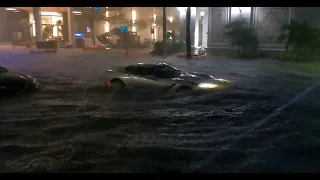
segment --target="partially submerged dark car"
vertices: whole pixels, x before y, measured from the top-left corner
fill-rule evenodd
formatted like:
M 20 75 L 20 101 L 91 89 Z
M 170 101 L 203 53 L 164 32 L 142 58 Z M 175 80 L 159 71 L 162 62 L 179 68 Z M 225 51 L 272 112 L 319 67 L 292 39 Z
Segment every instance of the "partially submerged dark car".
M 19 73 L 14 72 L 10 72 L 5 68 L 0 66 L 0 95 L 17 94 L 28 92 L 31 92 L 37 90 L 39 86 L 39 84 L 36 80 L 36 79 L 30 76 Z

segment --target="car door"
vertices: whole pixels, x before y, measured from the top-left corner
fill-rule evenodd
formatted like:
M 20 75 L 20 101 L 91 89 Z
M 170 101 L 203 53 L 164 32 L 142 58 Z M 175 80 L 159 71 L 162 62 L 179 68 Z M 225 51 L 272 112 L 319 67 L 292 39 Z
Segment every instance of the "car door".
M 125 69 L 126 73 L 128 73 L 129 80 L 127 84 L 128 87 L 131 88 L 139 88 L 140 84 L 140 75 L 139 66 L 135 66 L 137 65 L 133 66 L 127 66 Z
M 165 84 L 157 80 L 157 79 L 153 74 L 152 67 L 154 66 L 145 66 L 141 65 L 138 69 L 139 73 L 139 75 L 134 76 L 130 79 L 132 79 L 132 87 L 138 90 L 143 91 L 151 91 L 165 89 L 167 84 Z
M 172 78 L 168 78 L 168 77 L 166 73 L 166 69 L 161 66 L 157 66 L 159 65 L 152 67 L 152 74 L 156 77 L 155 81 L 157 84 L 159 86 L 164 87 L 162 88 L 167 89 L 173 86 L 175 84 L 168 80 Z

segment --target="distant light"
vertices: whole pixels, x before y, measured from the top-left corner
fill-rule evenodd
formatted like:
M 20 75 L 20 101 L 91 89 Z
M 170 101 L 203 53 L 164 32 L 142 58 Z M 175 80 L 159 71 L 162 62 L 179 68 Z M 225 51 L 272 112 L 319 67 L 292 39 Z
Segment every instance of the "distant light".
M 109 32 L 110 28 L 109 30 L 109 23 L 107 20 L 105 23 L 105 31 L 108 32 Z M 106 12 L 106 18 L 110 17 L 109 16 L 109 12 L 107 10 Z M 108 8 L 107 6 L 106 8 Z
M 178 11 L 179 9 L 180 14 L 185 14 L 187 9 L 187 7 L 177 7 Z M 195 15 L 196 11 L 196 7 L 190 7 L 191 13 L 191 15 Z
M 61 16 L 59 13 L 55 12 L 45 12 L 41 11 L 41 15 L 46 16 Z
M 178 11 L 182 12 L 180 11 L 186 11 L 187 7 L 177 7 Z
M 77 11 L 73 11 L 74 14 L 81 14 L 83 12 Z
M 132 26 L 132 32 L 136 32 L 136 27 L 134 26 Z
M 132 10 L 132 20 L 135 21 L 136 19 L 136 11 L 134 10 Z
M 170 23 L 174 22 L 173 21 L 173 17 L 172 16 L 170 17 L 169 18 Z
M 200 12 L 200 16 L 204 16 L 205 13 L 204 12 Z
M 16 11 L 18 9 L 14 8 L 5 8 L 5 10 L 12 11 Z
M 95 10 L 99 10 L 99 7 L 95 7 L 94 6 Z

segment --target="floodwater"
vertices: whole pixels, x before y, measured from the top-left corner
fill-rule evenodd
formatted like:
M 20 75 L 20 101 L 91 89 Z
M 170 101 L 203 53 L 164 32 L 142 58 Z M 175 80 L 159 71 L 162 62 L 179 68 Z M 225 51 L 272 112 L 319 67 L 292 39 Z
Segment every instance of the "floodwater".
M 2 99 L 0 106 L 0 168 L 2 172 L 301 172 L 319 172 L 319 155 L 315 153 L 320 147 L 315 138 L 302 141 L 300 135 L 315 137 L 311 132 L 320 132 L 315 124 L 316 115 L 315 99 L 303 104 L 303 100 L 299 103 L 300 107 L 290 107 L 278 116 L 271 119 L 243 138 L 235 142 L 235 140 L 277 109 L 313 84 L 314 80 L 310 78 L 284 73 L 272 63 L 256 62 L 235 62 L 232 67 L 228 65 L 229 61 L 219 63 L 219 68 L 214 67 L 204 61 L 193 64 L 181 64 L 177 66 L 183 70 L 200 71 L 230 80 L 234 84 L 234 89 L 227 91 L 207 93 L 191 93 L 175 95 L 157 95 L 153 93 L 101 92 L 89 90 L 94 78 L 85 80 L 72 74 L 61 73 L 54 76 L 46 76 L 44 72 L 32 74 L 44 85 L 40 92 L 26 96 Z M 294 113 L 307 111 L 309 115 L 307 120 L 304 115 Z M 302 119 L 309 124 L 301 123 Z M 303 145 L 310 143 L 308 147 Z

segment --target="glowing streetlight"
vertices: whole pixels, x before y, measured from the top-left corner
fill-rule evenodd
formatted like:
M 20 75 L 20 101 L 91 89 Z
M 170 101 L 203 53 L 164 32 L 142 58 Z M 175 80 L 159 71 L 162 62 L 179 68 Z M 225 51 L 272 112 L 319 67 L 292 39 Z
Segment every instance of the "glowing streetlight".
M 132 10 L 132 20 L 135 21 L 136 19 L 136 11 L 134 10 Z
M 132 28 L 132 32 L 136 32 L 135 22 L 136 18 L 136 11 L 134 10 L 132 10 L 132 21 L 133 25 Z
M 18 9 L 14 8 L 5 8 L 5 10 L 12 11 L 16 11 Z
M 106 20 L 105 27 L 106 32 L 109 32 L 109 22 L 107 21 Z M 109 16 L 109 11 L 106 11 L 106 15 L 105 13 L 107 19 Z M 108 8 L 107 6 L 106 8 Z

